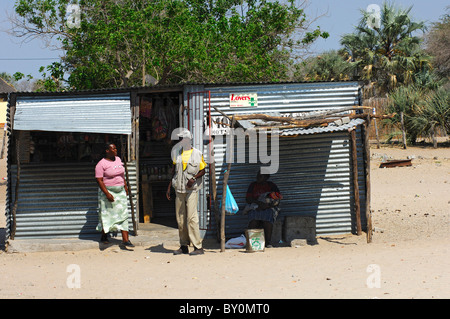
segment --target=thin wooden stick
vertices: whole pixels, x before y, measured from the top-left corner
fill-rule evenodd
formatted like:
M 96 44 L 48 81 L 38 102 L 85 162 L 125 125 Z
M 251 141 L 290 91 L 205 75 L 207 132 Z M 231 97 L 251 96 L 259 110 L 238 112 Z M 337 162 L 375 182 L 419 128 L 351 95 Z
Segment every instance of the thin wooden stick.
M 248 115 L 243 115 L 235 116 L 236 120 L 251 120 L 258 119 L 273 122 L 280 122 L 280 124 L 272 125 L 266 124 L 253 127 L 256 128 L 291 128 L 295 128 L 326 125 L 333 122 L 337 120 L 342 117 L 347 117 L 351 119 L 360 118 L 366 119 L 367 114 L 347 114 L 344 116 L 339 116 L 338 118 L 316 119 L 297 120 L 292 118 L 286 117 L 282 117 L 272 116 L 265 114 L 250 114 Z M 371 118 L 380 118 L 382 119 L 391 118 L 396 114 L 390 114 L 388 115 L 370 115 Z M 288 123 L 286 124 L 281 124 L 282 123 Z
M 403 148 L 405 149 L 407 148 L 406 141 L 406 132 L 404 122 L 404 113 L 402 112 L 400 112 L 401 124 L 402 136 Z
M 372 243 L 372 223 L 370 205 L 371 201 L 370 174 L 370 151 L 369 136 L 370 120 L 367 120 L 362 126 L 363 137 L 364 147 L 364 152 L 365 182 L 365 191 L 366 203 L 365 207 L 366 221 L 366 233 L 367 243 Z
M 355 205 L 355 209 L 356 225 L 357 235 L 360 236 L 362 232 L 361 229 L 360 205 L 359 190 L 358 179 L 357 156 L 356 133 L 354 129 L 353 128 L 350 132 L 352 162 L 354 193 Z

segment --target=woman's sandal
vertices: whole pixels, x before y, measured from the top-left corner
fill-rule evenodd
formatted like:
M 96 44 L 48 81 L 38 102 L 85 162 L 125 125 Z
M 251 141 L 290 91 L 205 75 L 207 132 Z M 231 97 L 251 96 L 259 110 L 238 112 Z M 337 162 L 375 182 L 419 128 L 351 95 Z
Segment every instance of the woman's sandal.
M 107 237 L 107 234 L 102 234 L 100 241 L 104 244 L 108 244 L 110 243 Z

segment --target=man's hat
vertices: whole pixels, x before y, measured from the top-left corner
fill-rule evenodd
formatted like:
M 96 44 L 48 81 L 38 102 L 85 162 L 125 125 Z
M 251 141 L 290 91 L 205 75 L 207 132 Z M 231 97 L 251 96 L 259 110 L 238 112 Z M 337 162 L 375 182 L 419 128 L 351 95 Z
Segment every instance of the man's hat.
M 183 138 L 187 138 L 192 140 L 193 138 L 193 137 L 189 130 L 185 129 L 183 131 L 177 134 L 178 137 Z

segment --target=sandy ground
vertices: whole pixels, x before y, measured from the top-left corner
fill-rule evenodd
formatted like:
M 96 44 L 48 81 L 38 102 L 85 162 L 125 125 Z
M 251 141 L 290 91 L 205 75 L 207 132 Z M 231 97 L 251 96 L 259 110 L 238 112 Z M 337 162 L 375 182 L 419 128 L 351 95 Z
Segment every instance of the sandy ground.
M 308 298 L 386 298 L 450 298 L 449 216 L 450 212 L 450 148 L 437 149 L 416 147 L 405 150 L 395 147 L 372 148 L 371 172 L 373 223 L 375 230 L 372 244 L 367 244 L 365 235 L 330 236 L 318 238 L 318 245 L 294 248 L 288 247 L 267 249 L 264 253 L 247 253 L 243 250 L 228 250 L 222 254 L 217 246 L 208 248 L 203 256 L 173 256 L 172 251 L 176 246 L 136 247 L 133 252 L 114 249 L 68 252 L 0 253 L 0 299 L 9 298 L 190 298 L 198 299 L 259 298 L 287 299 Z M 413 155 L 413 167 L 379 168 L 383 156 L 394 159 L 404 159 Z M 3 207 L 4 199 L 3 190 L 0 200 Z M 5 176 L 3 159 L 1 173 Z

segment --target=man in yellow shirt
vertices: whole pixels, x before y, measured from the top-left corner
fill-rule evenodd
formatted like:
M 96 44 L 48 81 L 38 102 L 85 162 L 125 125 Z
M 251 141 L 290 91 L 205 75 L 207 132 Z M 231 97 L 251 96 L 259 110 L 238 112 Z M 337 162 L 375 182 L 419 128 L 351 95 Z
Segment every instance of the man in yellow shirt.
M 183 170 L 185 170 L 188 162 L 190 158 L 193 151 L 193 148 L 189 149 L 191 150 L 183 150 L 181 155 L 182 157 Z M 207 165 L 202 156 L 202 160 L 200 163 L 200 170 L 203 170 Z M 173 165 L 176 165 L 176 161 L 175 162 L 174 160 Z
M 202 241 L 199 230 L 199 221 L 197 208 L 198 204 L 198 190 L 203 187 L 202 177 L 205 173 L 206 164 L 200 150 L 192 147 L 192 135 L 188 130 L 184 130 L 183 132 L 177 135 L 182 139 L 181 144 L 182 148 L 180 154 L 175 154 L 173 160 L 173 177 L 168 187 L 166 194 L 167 199 L 170 200 L 170 188 L 174 187 L 176 194 L 175 205 L 180 241 L 180 249 L 174 251 L 174 255 L 185 254 L 189 253 L 188 247 L 191 242 L 194 247 L 194 251 L 189 255 L 196 255 L 203 254 Z

